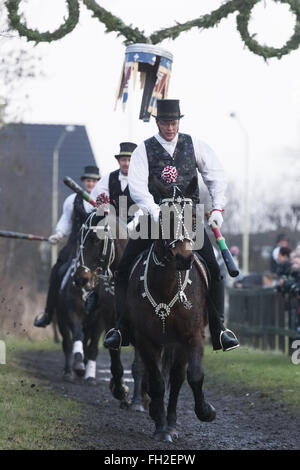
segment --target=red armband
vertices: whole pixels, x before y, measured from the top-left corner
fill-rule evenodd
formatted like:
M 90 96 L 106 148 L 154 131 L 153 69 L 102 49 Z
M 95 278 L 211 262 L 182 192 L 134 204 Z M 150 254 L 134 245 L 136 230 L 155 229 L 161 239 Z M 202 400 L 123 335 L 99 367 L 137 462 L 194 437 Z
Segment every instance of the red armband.
M 215 211 L 218 211 L 223 213 L 224 211 L 225 210 L 217 209 L 213 209 L 212 208 L 211 213 Z

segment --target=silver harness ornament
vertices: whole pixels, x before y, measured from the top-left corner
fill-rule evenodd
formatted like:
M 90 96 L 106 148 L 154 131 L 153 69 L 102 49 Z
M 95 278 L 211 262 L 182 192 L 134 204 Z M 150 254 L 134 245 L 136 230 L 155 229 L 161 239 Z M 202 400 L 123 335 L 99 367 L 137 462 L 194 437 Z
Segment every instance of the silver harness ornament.
M 154 242 L 150 248 L 147 258 L 144 262 L 145 268 L 144 275 L 140 277 L 144 284 L 144 291 L 142 294 L 142 298 L 147 298 L 153 307 L 156 315 L 162 320 L 163 328 L 163 332 L 165 335 L 166 323 L 166 318 L 171 314 L 171 309 L 177 301 L 183 304 L 186 309 L 192 309 L 192 303 L 187 298 L 185 291 L 187 285 L 193 283 L 189 278 L 189 270 L 186 270 L 184 281 L 182 283 L 181 272 L 177 271 L 178 281 L 178 291 L 169 303 L 157 303 L 152 296 L 149 290 L 147 282 L 148 269 L 151 257 L 156 265 L 164 267 L 166 265 L 158 260 L 154 250 Z M 168 205 L 172 205 L 174 208 L 178 218 L 178 223 L 176 229 L 175 238 L 169 245 L 174 249 L 177 242 L 187 239 L 191 242 L 193 242 L 183 222 L 183 213 L 185 205 L 193 203 L 191 199 L 180 198 L 174 199 L 163 199 L 162 204 Z M 181 214 L 179 211 L 174 202 L 182 203 Z M 164 237 L 163 227 L 161 223 L 162 235 Z M 182 235 L 182 227 L 184 232 Z M 181 233 L 179 232 L 181 227 Z
M 186 309 L 191 309 L 192 303 L 188 300 L 184 291 L 187 285 L 192 282 L 189 278 L 189 270 L 186 271 L 184 282 L 182 284 L 181 274 L 182 273 L 178 272 L 178 291 L 173 298 L 168 304 L 164 303 L 157 303 L 152 296 L 149 290 L 147 282 L 148 269 L 150 261 L 151 254 L 153 258 L 153 250 L 154 244 L 152 244 L 150 248 L 149 253 L 145 262 L 144 261 L 145 267 L 144 275 L 140 277 L 144 284 L 144 291 L 142 294 L 142 298 L 147 298 L 153 307 L 157 316 L 162 320 L 163 326 L 163 332 L 165 335 L 166 319 L 171 312 L 171 309 L 177 301 L 182 302 Z

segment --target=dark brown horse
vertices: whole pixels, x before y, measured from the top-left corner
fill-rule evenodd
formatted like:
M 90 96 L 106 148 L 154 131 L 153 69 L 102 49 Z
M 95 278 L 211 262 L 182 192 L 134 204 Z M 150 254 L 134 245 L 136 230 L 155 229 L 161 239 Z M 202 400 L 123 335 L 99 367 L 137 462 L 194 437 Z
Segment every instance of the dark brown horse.
M 91 382 L 93 381 L 88 379 L 95 377 L 95 364 L 88 364 L 88 361 L 94 361 L 94 357 L 98 352 L 98 343 L 102 329 L 102 321 L 99 315 L 88 315 L 85 306 L 86 298 L 95 283 L 97 272 L 97 266 L 88 253 L 92 253 L 95 260 L 98 260 L 103 250 L 103 240 L 99 240 L 92 229 L 94 215 L 93 213 L 82 227 L 79 234 L 78 249 L 76 257 L 72 262 L 62 282 L 58 300 L 57 313 L 57 318 L 60 332 L 63 338 L 62 345 L 65 356 L 65 360 L 64 375 L 67 380 L 73 380 L 73 371 L 79 377 L 83 377 L 87 371 L 87 380 Z M 86 347 L 89 341 L 89 348 Z M 88 249 L 85 245 L 90 245 Z M 86 372 L 86 364 L 88 365 Z
M 80 240 L 78 252 L 69 276 L 60 293 L 58 311 L 58 321 L 63 340 L 63 348 L 65 355 L 65 378 L 71 378 L 73 370 L 79 378 L 84 376 L 88 383 L 94 384 L 96 380 L 96 362 L 100 337 L 104 330 L 111 328 L 114 323 L 114 313 L 113 272 L 124 249 L 127 239 L 117 240 L 112 236 L 109 224 L 110 220 L 108 216 L 105 223 L 101 225 L 103 236 L 98 236 L 95 230 L 97 217 L 93 212 L 80 231 Z M 123 370 L 117 353 L 112 350 L 112 369 L 116 384 L 116 393 L 121 400 L 124 396 L 124 389 L 122 380 Z M 92 289 L 97 290 L 98 306 L 88 313 L 85 305 L 86 299 Z
M 202 421 L 212 421 L 216 415 L 214 407 L 205 400 L 202 388 L 204 376 L 201 363 L 204 349 L 204 330 L 207 323 L 206 304 L 206 283 L 195 264 L 190 240 L 188 235 L 178 237 L 178 231 L 174 224 L 175 217 L 171 218 L 173 222 L 168 240 L 161 237 L 153 243 L 151 247 L 135 266 L 130 279 L 127 298 L 129 316 L 132 334 L 132 342 L 140 353 L 148 375 L 148 393 L 151 400 L 149 409 L 150 415 L 155 423 L 155 439 L 165 441 L 178 437 L 176 429 L 176 409 L 179 392 L 186 376 L 194 394 L 196 416 Z M 193 193 L 196 179 L 189 186 L 183 199 L 170 198 L 166 203 L 171 206 L 177 201 L 177 209 L 182 217 L 184 204 L 191 203 L 189 196 Z M 168 370 L 170 392 L 166 414 L 164 405 L 165 385 L 164 375 L 159 366 L 163 357 L 164 371 Z M 162 197 L 170 197 L 164 186 L 157 184 Z
M 72 377 L 72 370 L 80 377 L 84 375 L 85 381 L 90 384 L 96 384 L 96 362 L 101 334 L 113 328 L 115 321 L 114 283 L 114 273 L 127 243 L 127 227 L 124 223 L 113 215 L 107 215 L 97 227 L 97 232 L 93 229 L 99 220 L 96 214 L 92 214 L 80 231 L 80 244 L 76 262 L 73 272 L 60 295 L 60 306 L 59 325 L 63 340 L 63 347 L 65 355 L 65 375 L 67 379 Z M 111 361 L 111 371 L 112 377 L 110 385 L 113 396 L 121 402 L 121 407 L 129 407 L 128 398 L 129 389 L 125 385 L 123 379 L 123 368 L 119 350 L 109 350 Z M 131 368 L 135 381 L 135 385 L 132 403 L 132 408 L 142 411 L 140 362 L 136 358 Z M 86 299 L 93 289 L 96 295 L 96 304 L 89 314 L 86 309 Z

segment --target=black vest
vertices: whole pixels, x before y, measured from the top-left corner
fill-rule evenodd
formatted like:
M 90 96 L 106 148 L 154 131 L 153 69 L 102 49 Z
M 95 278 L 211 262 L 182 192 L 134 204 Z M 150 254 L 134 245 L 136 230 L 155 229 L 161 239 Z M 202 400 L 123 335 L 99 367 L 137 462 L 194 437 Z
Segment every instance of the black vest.
M 74 200 L 73 212 L 72 221 L 72 230 L 68 240 L 68 243 L 76 243 L 78 239 L 79 233 L 81 227 L 85 222 L 89 214 L 85 211 L 83 198 L 78 194 L 77 194 Z
M 119 171 L 121 170 L 116 170 L 112 172 L 111 172 L 109 176 L 109 188 L 110 200 L 111 204 L 115 207 L 116 211 L 116 215 L 119 216 L 119 196 L 126 196 L 127 198 L 127 215 L 128 213 L 129 207 L 135 202 L 131 199 L 128 184 L 126 187 L 124 191 L 122 191 L 121 187 L 121 183 L 119 180 Z M 130 217 L 127 219 L 130 220 Z
M 198 177 L 197 172 L 197 167 L 194 149 L 191 136 L 184 134 L 178 134 L 178 141 L 174 152 L 173 157 L 165 150 L 155 137 L 146 140 L 145 144 L 149 168 L 149 176 L 148 183 L 149 191 L 153 196 L 156 203 L 160 203 L 160 196 L 153 184 L 153 176 L 156 176 L 160 180 L 163 169 L 167 166 L 176 166 L 178 173 L 176 184 L 183 193 L 184 194 L 189 184 L 194 176 Z M 199 189 L 197 184 L 197 188 L 192 196 L 192 198 L 195 203 L 199 203 Z

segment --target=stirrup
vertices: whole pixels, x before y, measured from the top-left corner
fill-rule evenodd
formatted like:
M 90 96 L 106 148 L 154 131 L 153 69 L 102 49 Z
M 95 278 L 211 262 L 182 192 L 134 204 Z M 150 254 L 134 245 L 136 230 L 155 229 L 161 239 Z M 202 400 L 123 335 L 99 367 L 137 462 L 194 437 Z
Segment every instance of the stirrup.
M 227 329 L 220 331 L 220 336 L 219 338 L 222 349 L 224 352 L 232 350 L 240 346 L 240 345 L 237 338 L 235 334 L 232 330 L 228 329 Z M 237 344 L 231 347 L 224 349 L 224 346 L 222 342 L 222 336 L 224 332 L 228 332 L 232 334 L 233 335 L 232 339 L 235 339 L 237 342 Z
M 118 351 L 121 349 L 122 341 L 122 335 L 120 330 L 115 328 L 112 328 L 106 333 L 103 344 L 107 349 L 110 349 Z M 109 339 L 108 335 L 113 332 L 117 332 L 119 335 L 119 346 L 117 347 L 113 347 L 105 346 L 105 344 L 104 344 L 106 339 Z

